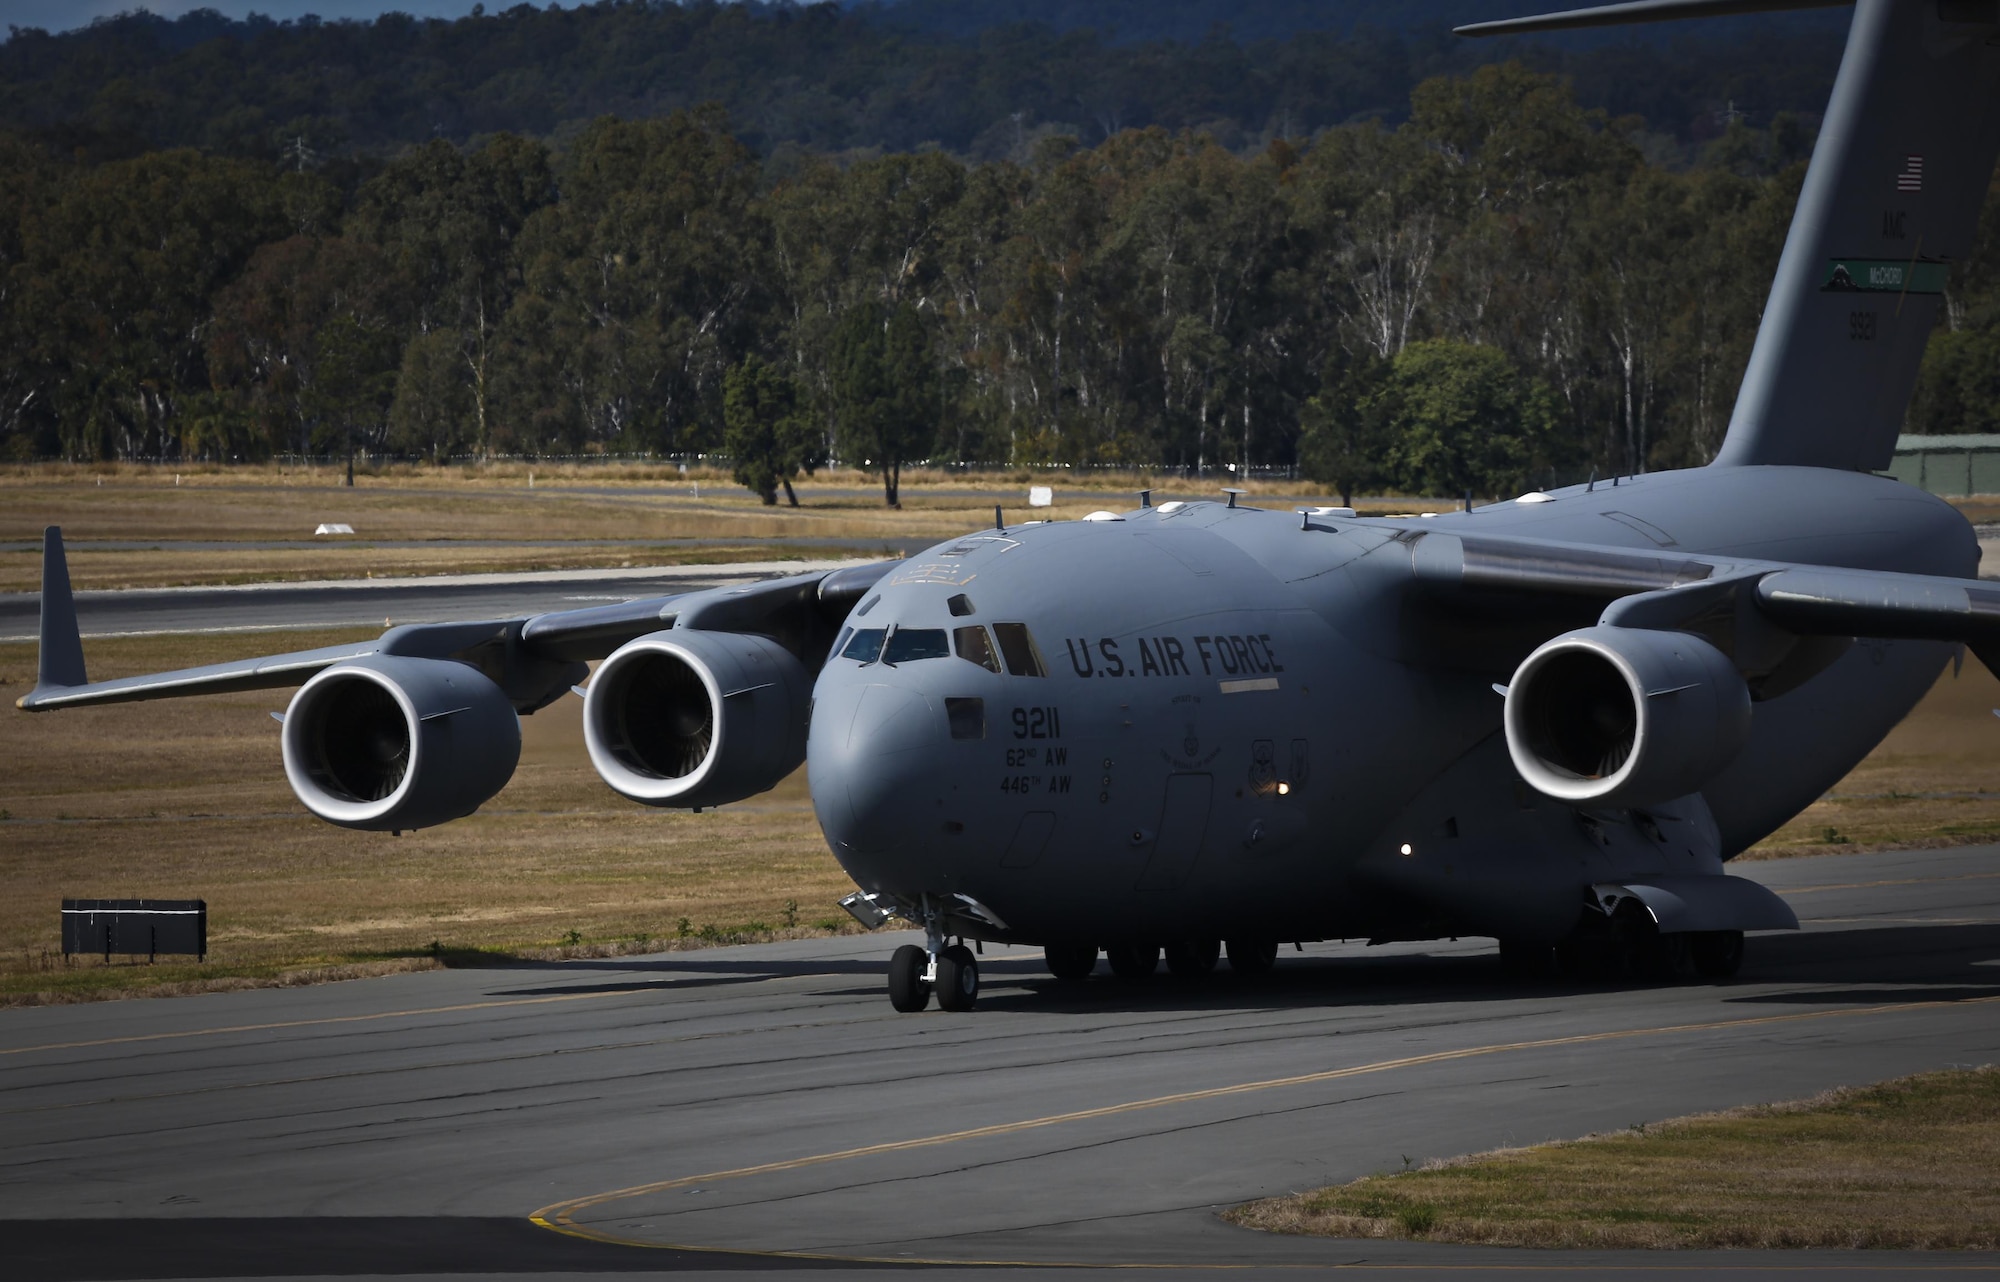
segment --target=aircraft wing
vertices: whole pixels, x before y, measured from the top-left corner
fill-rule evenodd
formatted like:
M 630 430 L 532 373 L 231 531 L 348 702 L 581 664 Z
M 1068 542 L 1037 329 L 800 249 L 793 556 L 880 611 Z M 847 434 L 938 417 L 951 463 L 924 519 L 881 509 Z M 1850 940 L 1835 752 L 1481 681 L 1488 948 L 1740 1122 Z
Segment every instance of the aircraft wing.
M 1755 590 L 1757 607 L 1780 626 L 1802 634 L 1844 635 L 1965 641 L 1992 668 L 1986 647 L 2000 647 L 2000 584 L 1920 575 L 1794 566 L 1759 577 Z
M 1722 556 L 1659 553 L 1588 545 L 1436 532 L 1419 536 L 1411 551 L 1415 579 L 1431 591 L 1489 600 L 1523 594 L 1553 595 L 1604 601 L 1600 625 L 1708 631 L 1720 619 L 1736 630 L 1757 621 L 1795 636 L 1908 638 L 1961 642 L 2000 676 L 2000 583 L 1902 572 L 1840 568 Z
M 682 617 L 715 631 L 763 632 L 806 650 L 820 633 L 832 636 L 826 617 L 840 618 L 893 563 L 883 562 L 604 606 L 502 619 L 397 626 L 373 640 L 98 682 L 86 678 L 77 619 L 59 528 L 51 527 L 45 533 L 40 659 L 37 687 L 16 702 L 22 710 L 41 711 L 89 705 L 298 686 L 328 666 L 372 655 L 458 660 L 478 668 L 503 688 L 522 713 L 545 706 L 586 676 L 585 661 L 602 658 L 630 640 L 671 627 Z M 806 652 L 800 656 L 816 669 L 820 657 Z

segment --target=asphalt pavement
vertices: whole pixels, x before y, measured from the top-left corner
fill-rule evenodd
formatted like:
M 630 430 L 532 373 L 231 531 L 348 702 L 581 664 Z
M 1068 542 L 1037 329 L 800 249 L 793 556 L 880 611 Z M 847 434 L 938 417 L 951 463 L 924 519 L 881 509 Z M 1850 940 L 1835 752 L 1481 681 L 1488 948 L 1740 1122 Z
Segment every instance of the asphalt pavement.
M 1771 861 L 1739 868 L 1787 895 L 1807 929 L 1753 938 L 1743 975 L 1731 983 L 1589 986 L 1505 978 L 1488 940 L 1387 947 L 1310 943 L 1262 981 L 1219 974 L 1204 982 L 1055 984 L 1032 949 L 987 948 L 977 1011 L 895 1015 L 883 989 L 884 961 L 902 936 L 845 937 L 641 957 L 423 973 L 310 988 L 0 1011 L 0 1275 L 30 1279 L 403 1275 L 691 1276 L 820 1270 L 926 1276 L 985 1261 L 987 1272 L 1075 1276 L 1113 1266 L 1186 1275 L 1330 1271 L 1379 1278 L 1565 1276 L 1746 1278 L 1799 1273 L 1881 1278 L 2000 1272 L 2000 1256 L 1967 1254 L 1537 1252 L 1275 1237 L 1229 1227 L 1216 1213 L 1234 1203 L 1465 1152 L 1628 1127 L 1636 1123 L 2000 1057 L 2000 847 Z

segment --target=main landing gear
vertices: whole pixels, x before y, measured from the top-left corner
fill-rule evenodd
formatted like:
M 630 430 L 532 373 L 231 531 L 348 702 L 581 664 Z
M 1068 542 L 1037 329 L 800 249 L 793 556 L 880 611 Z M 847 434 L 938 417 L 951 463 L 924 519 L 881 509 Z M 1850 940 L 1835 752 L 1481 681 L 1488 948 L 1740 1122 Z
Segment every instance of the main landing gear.
M 947 947 L 941 925 L 941 915 L 933 909 L 927 896 L 924 901 L 926 946 L 902 945 L 892 956 L 887 980 L 891 1004 L 900 1013 L 915 1013 L 926 1009 L 934 993 L 941 1011 L 961 1012 L 973 1009 L 979 991 L 979 974 L 975 955 L 961 940 Z
M 1502 966 L 1521 976 L 1546 973 L 1550 959 L 1563 977 L 1590 982 L 1616 981 L 1631 978 L 1646 982 L 1674 982 L 1692 977 L 1711 980 L 1732 978 L 1740 969 L 1744 954 L 1744 932 L 1732 930 L 1662 933 L 1651 920 L 1635 912 L 1621 912 L 1611 917 L 1590 917 L 1551 949 L 1515 941 L 1501 940 Z

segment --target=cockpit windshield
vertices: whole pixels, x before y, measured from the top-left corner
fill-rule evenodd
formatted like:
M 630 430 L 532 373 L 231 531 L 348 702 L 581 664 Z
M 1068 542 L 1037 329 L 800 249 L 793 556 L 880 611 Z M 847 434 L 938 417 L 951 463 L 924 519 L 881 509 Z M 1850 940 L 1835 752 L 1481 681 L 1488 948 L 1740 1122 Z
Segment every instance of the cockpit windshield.
M 842 657 L 866 663 L 876 662 L 880 657 L 886 629 L 877 628 L 856 630 L 842 651 Z
M 915 629 L 897 628 L 888 636 L 881 660 L 892 665 L 926 659 L 949 657 L 950 651 L 945 631 L 941 629 Z
M 857 629 L 841 651 L 841 656 L 866 664 L 879 661 L 891 665 L 949 656 L 951 652 L 946 631 L 941 629 L 905 628 Z

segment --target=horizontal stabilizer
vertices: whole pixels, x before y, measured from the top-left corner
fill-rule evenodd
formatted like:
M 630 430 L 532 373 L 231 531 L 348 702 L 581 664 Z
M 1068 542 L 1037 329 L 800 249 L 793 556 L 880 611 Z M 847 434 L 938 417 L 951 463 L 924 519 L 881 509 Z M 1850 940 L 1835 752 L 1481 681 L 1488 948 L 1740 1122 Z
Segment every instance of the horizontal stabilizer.
M 1844 7 L 1853 0 L 1634 0 L 1630 2 L 1464 25 L 1454 29 L 1455 34 L 1474 37 L 1584 28 L 1648 22 L 1722 17 L 1763 12 L 1816 8 Z

